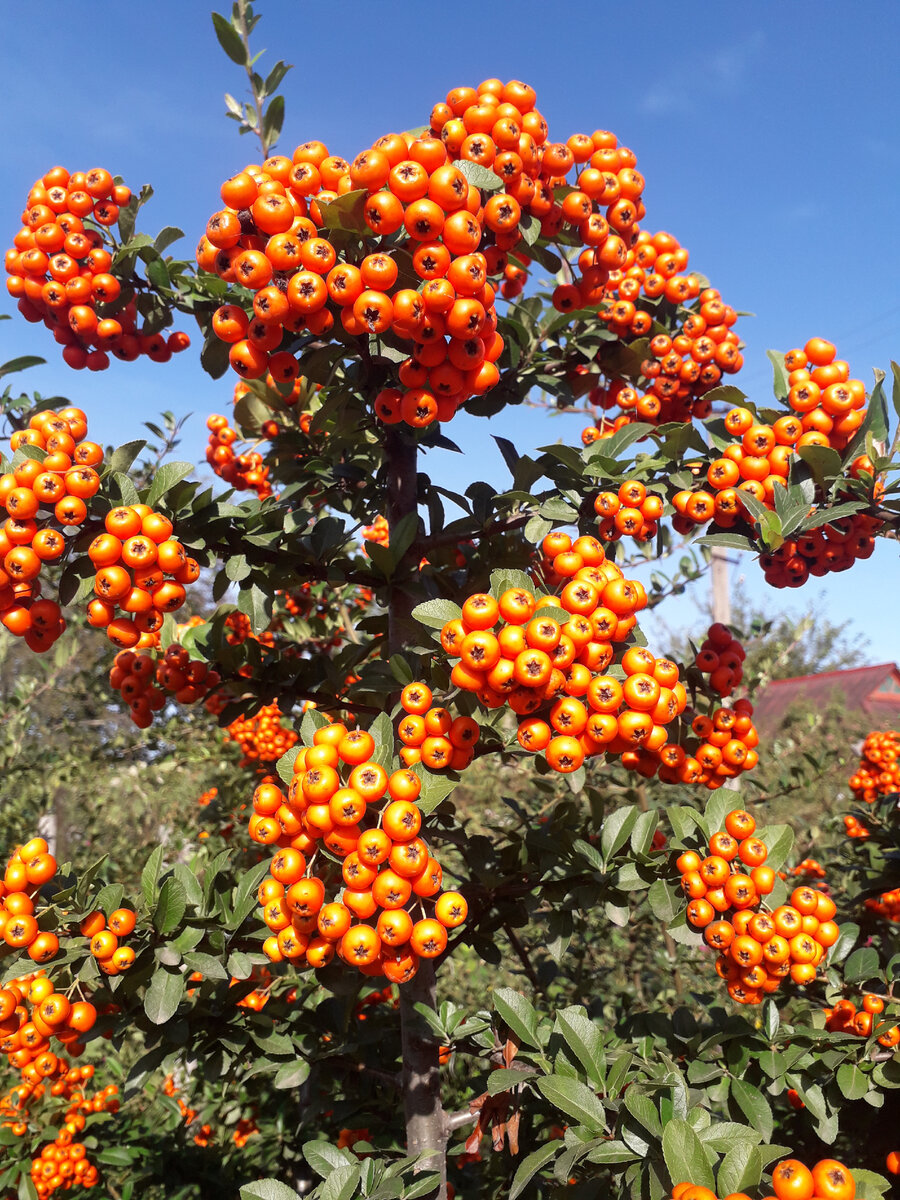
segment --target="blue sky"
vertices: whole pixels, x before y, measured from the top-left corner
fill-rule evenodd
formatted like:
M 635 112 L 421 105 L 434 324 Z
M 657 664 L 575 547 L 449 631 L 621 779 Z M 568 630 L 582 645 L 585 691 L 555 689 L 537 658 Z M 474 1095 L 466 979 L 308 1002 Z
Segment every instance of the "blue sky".
M 255 46 L 266 51 L 263 70 L 279 57 L 296 65 L 283 86 L 288 106 L 281 149 L 316 136 L 348 158 L 383 133 L 420 125 L 449 88 L 494 75 L 530 81 L 555 140 L 598 127 L 611 129 L 634 150 L 646 180 L 647 228 L 671 230 L 691 251 L 691 266 L 707 274 L 736 308 L 757 314 L 741 323 L 747 365 L 735 381 L 758 402 L 770 393 L 766 347 L 786 349 L 816 334 L 829 337 L 863 380 L 900 353 L 900 241 L 896 234 L 900 165 L 900 112 L 893 50 L 900 35 L 900 7 L 876 0 L 863 5 L 694 3 L 688 14 L 653 0 L 622 21 L 610 9 L 555 7 L 526 0 L 502 6 L 459 0 L 452 7 L 384 1 L 375 9 L 350 0 L 324 15 L 289 0 L 262 0 Z M 224 117 L 223 91 L 243 95 L 243 73 L 217 48 L 206 4 L 158 0 L 153 6 L 96 4 L 90 10 L 53 0 L 42 6 L 16 6 L 5 13 L 0 60 L 6 100 L 0 187 L 9 239 L 32 181 L 57 161 L 72 170 L 104 165 L 135 187 L 151 181 L 157 194 L 143 212 L 148 233 L 173 223 L 187 231 L 187 254 L 216 206 L 222 180 L 256 157 L 255 146 Z M 23 353 L 43 354 L 49 364 L 17 378 L 46 394 L 63 393 L 86 408 L 97 440 L 121 442 L 163 409 L 192 412 L 180 456 L 201 458 L 208 412 L 229 412 L 232 380 L 209 381 L 189 351 L 168 364 L 116 364 L 99 376 L 68 371 L 44 328 L 27 327 L 18 316 L 0 324 L 0 362 Z M 869 638 L 871 661 L 900 660 L 900 626 L 886 597 L 900 581 L 894 544 L 884 543 L 867 563 L 789 595 L 768 590 L 750 559 L 735 568 L 761 606 L 801 610 L 815 600 Z M 484 477 L 503 489 L 508 478 L 488 433 L 511 436 L 521 450 L 578 438 L 585 419 L 515 409 L 489 422 L 459 416 L 447 430 L 466 455 L 435 454 L 429 469 L 450 487 Z M 701 623 L 694 602 L 684 598 L 665 614 L 675 627 Z M 42 50 L 52 29 L 52 45 L 67 48 L 57 70 Z M 15 311 L 4 297 L 0 311 Z

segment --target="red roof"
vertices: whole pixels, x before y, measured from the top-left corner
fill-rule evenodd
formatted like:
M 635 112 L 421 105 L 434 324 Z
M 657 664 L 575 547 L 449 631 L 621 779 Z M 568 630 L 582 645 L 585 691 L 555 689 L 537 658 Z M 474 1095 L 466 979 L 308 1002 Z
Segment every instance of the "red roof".
M 894 663 L 883 664 L 822 673 L 775 681 L 763 689 L 754 699 L 754 722 L 761 731 L 770 735 L 778 730 L 792 704 L 800 702 L 822 709 L 835 700 L 842 702 L 848 711 L 895 723 L 900 715 L 900 672 Z

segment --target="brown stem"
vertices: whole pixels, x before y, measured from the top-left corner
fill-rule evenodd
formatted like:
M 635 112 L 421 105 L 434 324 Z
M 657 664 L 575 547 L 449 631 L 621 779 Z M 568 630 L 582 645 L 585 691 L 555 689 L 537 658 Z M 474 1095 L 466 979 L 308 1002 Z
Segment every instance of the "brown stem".
M 677 999 L 682 1000 L 684 996 L 684 984 L 677 963 L 677 946 L 663 923 L 662 930 L 664 943 L 667 955 L 672 962 L 673 974 L 673 982 Z M 636 788 L 639 807 L 643 813 L 649 810 L 649 806 L 645 785 L 641 784 Z
M 436 1009 L 436 970 L 431 960 L 421 960 L 415 978 L 400 987 L 400 1008 L 402 1063 L 402 1085 L 408 1154 L 426 1155 L 421 1168 L 439 1172 L 440 1184 L 425 1200 L 446 1200 L 446 1154 L 447 1130 L 441 1096 L 438 1044 L 416 1011 L 416 1003 Z M 401 520 L 417 511 L 417 445 L 412 438 L 395 427 L 386 430 L 384 446 L 387 475 L 386 517 L 392 538 Z M 410 642 L 413 600 L 406 585 L 391 580 L 388 604 L 388 656 L 401 652 Z M 412 545 L 397 567 L 396 574 L 402 579 L 415 562 L 415 551 Z
M 509 924 L 504 924 L 503 928 L 512 947 L 520 961 L 527 976 L 534 989 L 542 994 L 546 992 L 541 985 L 539 979 L 525 947 Z

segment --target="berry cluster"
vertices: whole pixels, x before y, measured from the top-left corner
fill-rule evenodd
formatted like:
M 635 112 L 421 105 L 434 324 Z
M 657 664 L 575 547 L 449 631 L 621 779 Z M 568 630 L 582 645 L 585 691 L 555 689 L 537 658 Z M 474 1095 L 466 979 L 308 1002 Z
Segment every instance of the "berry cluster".
M 49 649 L 66 627 L 57 601 L 41 598 L 40 572 L 44 563 L 58 562 L 71 544 L 64 535 L 64 528 L 77 528 L 88 518 L 88 502 L 101 487 L 97 468 L 104 460 L 101 446 L 86 440 L 87 423 L 84 411 L 70 406 L 58 412 L 44 410 L 31 416 L 27 428 L 14 431 L 10 439 L 10 450 L 23 454 L 28 446 L 43 454 L 41 460 L 25 456 L 10 472 L 0 475 L 0 503 L 9 514 L 0 531 L 0 622 L 14 635 L 23 637 L 29 648 L 39 653 Z
M 252 717 L 238 717 L 226 727 L 224 740 L 237 742 L 242 752 L 241 766 L 247 766 L 253 763 L 271 763 L 276 761 L 295 745 L 298 739 L 296 732 L 282 725 L 282 715 L 277 702 L 262 706 Z
M 259 898 L 270 934 L 263 949 L 275 961 L 285 958 L 319 968 L 337 956 L 370 976 L 385 975 L 392 983 L 404 983 L 416 974 L 420 957 L 437 958 L 447 946 L 447 930 L 463 924 L 468 911 L 465 899 L 457 891 L 442 892 L 442 869 L 420 834 L 423 816 L 416 802 L 422 787 L 421 778 L 407 767 L 389 774 L 375 759 L 375 743 L 370 733 L 335 723 L 317 729 L 311 746 L 303 746 L 294 763 L 294 774 L 287 795 L 273 782 L 263 783 L 255 790 L 249 832 L 254 841 L 281 846 L 271 862 L 270 875 L 260 886 Z M 339 871 L 318 851 L 320 846 L 342 861 Z M 326 902 L 327 893 L 342 891 L 341 899 Z M 425 903 L 433 904 L 433 916 L 425 916 Z
M 864 905 L 866 910 L 895 923 L 900 923 L 900 887 L 884 892 L 878 897 L 871 897 L 865 900 Z
M 710 490 L 681 490 L 671 498 L 676 514 L 673 524 L 678 532 L 688 532 L 693 526 L 710 522 L 721 528 L 730 529 L 744 516 L 743 494 L 748 493 L 770 510 L 774 510 L 774 489 L 786 485 L 794 447 L 821 443 L 821 435 L 804 432 L 800 419 L 794 415 L 781 416 L 771 425 L 758 423 L 748 409 L 738 407 L 729 410 L 724 419 L 725 431 L 736 439 L 724 448 L 719 456 L 710 462 L 706 472 L 706 480 Z
M 70 1107 L 64 1112 L 63 1127 L 52 1142 L 45 1144 L 30 1166 L 30 1178 L 40 1200 L 44 1200 L 58 1190 L 66 1191 L 75 1186 L 90 1189 L 99 1183 L 99 1172 L 87 1155 L 89 1144 L 74 1141 L 76 1133 L 84 1129 L 87 1115 L 118 1112 L 120 1105 L 117 1085 L 112 1084 L 90 1097 L 82 1091 L 72 1091 Z M 92 1078 L 93 1067 L 83 1067 L 80 1072 L 92 1072 L 82 1078 Z
M 866 389 L 863 381 L 850 378 L 849 363 L 836 359 L 836 347 L 824 339 L 814 336 L 802 349 L 789 350 L 784 361 L 790 387 L 787 402 L 791 409 L 800 416 L 804 432 L 818 434 L 823 439 L 799 444 L 820 444 L 842 451 L 862 424 L 865 415 Z
M 103 912 L 98 910 L 91 913 L 81 921 L 79 928 L 82 935 L 90 940 L 90 951 L 101 971 L 108 976 L 113 976 L 129 969 L 134 963 L 136 956 L 132 947 L 122 944 L 124 939 L 134 931 L 137 919 L 133 910 L 120 908 L 112 912 L 107 920 Z
M 210 431 L 209 441 L 206 452 L 206 459 L 215 473 L 238 491 L 254 490 L 260 500 L 272 495 L 272 486 L 268 479 L 269 469 L 264 463 L 262 454 L 255 450 L 236 454 L 232 448 L 239 436 L 236 430 L 229 426 L 227 418 L 213 413 L 207 420 L 207 427 Z
M 643 670 L 645 660 L 632 657 L 637 677 L 626 693 L 619 681 L 603 673 L 615 659 L 615 643 L 623 642 L 636 624 L 635 612 L 646 605 L 646 594 L 639 582 L 626 580 L 595 538 L 581 537 L 574 542 L 564 533 L 549 533 L 542 544 L 545 561 L 560 579 L 568 579 L 559 596 L 539 596 L 524 587 L 509 588 L 497 599 L 489 593 L 475 593 L 464 602 L 460 617 L 445 623 L 439 636 L 448 658 L 458 659 L 451 672 L 452 685 L 474 693 L 487 708 L 508 705 L 519 718 L 519 743 L 528 750 L 545 751 L 551 767 L 567 773 L 579 768 L 588 754 L 632 750 L 652 738 L 651 747 L 666 742 L 665 725 L 683 710 L 687 698 L 673 663 L 664 685 Z M 535 714 L 547 708 L 547 721 Z M 620 718 L 615 716 L 624 702 L 626 707 Z
M 788 539 L 777 551 L 761 554 L 759 560 L 767 583 L 777 588 L 802 586 L 810 576 L 819 577 L 829 573 L 847 570 L 858 560 L 871 558 L 875 545 L 875 532 L 882 522 L 862 511 L 837 519 L 826 526 L 809 529 L 800 539 Z
M 363 527 L 361 531 L 363 553 L 368 554 L 365 542 L 374 542 L 385 547 L 389 546 L 389 528 L 387 520 L 383 515 L 378 514 L 371 525 Z
M 851 814 L 844 815 L 843 821 L 848 838 L 864 840 L 870 836 L 870 832 L 868 828 L 861 823 L 855 815 Z
M 637 541 L 646 542 L 656 536 L 659 521 L 664 512 L 664 502 L 661 497 L 647 493 L 645 486 L 638 480 L 625 480 L 616 491 L 602 491 L 594 498 L 594 509 L 600 519 L 598 526 L 598 536 L 605 541 L 615 541 L 626 535 Z
M 137 331 L 138 310 L 133 300 L 124 305 L 119 302 L 125 280 L 116 274 L 113 258 L 118 245 L 107 231 L 118 219 L 120 209 L 132 200 L 129 187 L 115 183 L 110 173 L 101 168 L 71 174 L 63 167 L 54 167 L 31 187 L 22 216 L 22 225 L 5 257 L 8 293 L 18 299 L 19 311 L 31 322 L 43 321 L 63 348 L 63 358 L 71 368 L 101 370 L 109 366 L 109 354 L 129 362 L 144 354 L 158 362 L 168 361 L 173 352 L 184 350 L 191 342 L 185 333 L 163 334 Z
M 768 852 L 765 842 L 755 836 L 756 820 L 744 810 L 734 810 L 725 817 L 725 829 L 712 835 L 705 859 L 693 850 L 684 851 L 677 859 L 682 891 L 689 897 L 686 918 L 693 927 L 702 930 L 705 943 L 720 954 L 715 967 L 733 1000 L 742 1004 L 757 1005 L 787 977 L 800 986 L 814 981 L 817 967 L 839 935 L 833 900 L 810 886 L 795 887 L 788 905 L 780 905 L 770 913 L 761 909 L 762 898 L 772 893 L 776 873 L 765 865 Z
M 17 950 L 26 950 L 35 963 L 48 963 L 57 953 L 60 941 L 53 932 L 40 930 L 35 913 L 37 894 L 40 888 L 52 880 L 57 870 L 57 861 L 49 851 L 48 844 L 42 837 L 35 837 L 16 849 L 8 860 L 0 890 L 0 935 L 7 946 Z
M 403 745 L 399 758 L 407 768 L 420 761 L 430 770 L 463 770 L 472 760 L 481 729 L 477 722 L 466 716 L 453 717 L 447 708 L 432 706 L 432 692 L 425 683 L 415 682 L 406 686 L 401 693 L 401 706 L 407 715 L 400 720 L 396 734 Z
M 671 336 L 663 332 L 650 339 L 648 357 L 641 363 L 642 390 L 617 377 L 590 390 L 587 399 L 600 413 L 594 425 L 582 431 L 585 446 L 608 434 L 610 420 L 605 414 L 616 407 L 623 411 L 616 421 L 617 428 L 636 420 L 653 424 L 707 417 L 712 406 L 704 394 L 720 382 L 723 373 L 736 374 L 743 365 L 740 340 L 733 329 L 738 313 L 723 301 L 718 290 L 709 287 L 701 291 L 698 277 L 680 274 L 687 268 L 688 254 L 669 233 L 650 235 L 641 230 L 632 252 L 634 263 L 626 269 L 617 289 L 619 301 L 601 314 L 620 337 L 628 332 L 641 336 L 649 332 L 648 313 L 637 312 L 629 330 L 624 330 L 615 317 L 628 314 L 627 304 L 642 292 L 652 301 L 660 297 L 678 305 L 697 299 L 695 309 L 680 309 L 681 328 Z
M 816 859 L 806 858 L 796 865 L 790 870 L 789 874 L 796 877 L 802 877 L 806 879 L 812 879 L 823 880 L 825 877 L 825 869 Z M 784 879 L 788 878 L 785 872 L 779 872 L 779 876 Z M 816 885 L 825 888 L 826 885 Z
M 646 594 L 639 581 L 626 580 L 595 538 L 553 532 L 541 544 L 542 560 L 534 573 L 550 588 L 560 588 L 560 593 L 541 596 L 525 586 L 506 589 L 498 599 L 485 592 L 468 597 L 459 616 L 441 627 L 440 642 L 449 659 L 458 659 L 451 672 L 451 684 L 472 693 L 489 709 L 507 704 L 519 718 L 518 741 L 525 750 L 544 753 L 551 768 L 567 774 L 578 769 L 587 757 L 602 754 L 621 757 L 622 765 L 648 778 L 657 775 L 663 782 L 701 784 L 713 789 L 757 763 L 758 736 L 751 720 L 752 706 L 742 699 L 733 709 L 717 709 L 709 716 L 695 715 L 691 729 L 701 741 L 692 751 L 679 743 L 688 698 L 676 663 L 655 657 L 647 648 L 625 644 L 637 621 L 635 613 L 646 605 Z
M 50 1037 L 63 1045 L 74 1058 L 84 1051 L 83 1037 L 94 1027 L 97 1016 L 96 1008 L 88 1001 L 71 1002 L 65 994 L 56 992 L 53 982 L 43 972 L 24 976 L 14 980 L 0 989 L 0 1052 L 7 1056 L 10 1066 L 21 1072 L 22 1080 L 14 1098 L 20 1109 L 32 1098 L 39 1099 L 43 1096 L 42 1081 L 57 1071 L 57 1056 L 50 1051 Z M 55 1082 L 50 1088 L 54 1095 L 66 1095 L 64 1083 L 57 1090 Z
M 712 288 L 701 294 L 699 278 L 684 275 L 689 255 L 671 235 L 642 232 L 644 181 L 632 152 L 607 131 L 573 135 L 565 143 L 551 142 L 533 90 L 525 84 L 491 79 L 474 88 L 454 88 L 431 112 L 431 128 L 421 136 L 389 134 L 347 164 L 318 141 L 298 146 L 291 157 L 277 156 L 247 167 L 221 187 L 225 208 L 212 216 L 197 250 L 198 265 L 253 292 L 252 316 L 236 302 L 221 306 L 212 323 L 217 336 L 231 345 L 231 364 L 245 379 L 270 375 L 277 383 L 296 379 L 300 367 L 293 350 L 296 334 L 328 335 L 339 318 L 346 337 L 384 336 L 408 354 L 376 401 L 375 412 L 385 424 L 404 421 L 415 427 L 451 419 L 460 405 L 495 386 L 504 342 L 496 330 L 496 292 L 511 300 L 525 289 L 529 263 L 523 238 L 541 237 L 581 248 L 574 282 L 557 287 L 552 301 L 563 313 L 591 306 L 619 337 L 642 338 L 653 326 L 652 312 L 635 307 L 642 292 L 651 310 L 662 300 L 680 304 L 699 296 L 702 307 L 682 334 L 674 378 L 649 360 L 648 388 L 657 420 L 689 415 L 691 400 L 742 365 L 733 314 Z M 349 192 L 358 198 L 359 229 L 371 232 L 364 245 L 328 235 L 329 228 L 346 226 L 347 216 L 332 220 L 329 207 Z
M 856 799 L 871 804 L 881 795 L 888 795 L 900 792 L 900 732 L 893 730 L 870 732 L 863 744 L 859 765 L 849 779 L 848 783 Z
M 172 521 L 143 503 L 113 508 L 105 517 L 105 532 L 96 536 L 88 547 L 88 556 L 95 568 L 94 597 L 87 608 L 88 624 L 105 629 L 108 637 L 119 649 L 145 649 L 156 645 L 165 614 L 178 610 L 186 600 L 186 586 L 199 579 L 200 567 L 196 560 L 188 556 L 182 544 L 174 538 Z M 120 608 L 123 615 L 115 615 Z
M 864 993 L 858 1011 L 854 1002 L 848 999 L 838 1000 L 832 1008 L 825 1008 L 826 1023 L 825 1027 L 828 1031 L 852 1034 L 867 1038 L 871 1035 L 876 1025 L 876 1019 L 884 1012 L 885 1002 L 880 996 Z M 891 1049 L 900 1045 L 900 1026 L 892 1026 L 884 1031 L 877 1039 L 882 1046 Z
M 673 765 L 666 761 L 670 751 L 680 751 L 687 756 L 679 762 L 679 770 L 684 773 L 685 763 L 689 764 L 687 781 L 702 784 L 713 789 L 723 785 L 726 780 L 754 768 L 758 762 L 757 746 L 759 735 L 752 721 L 753 706 L 748 700 L 741 698 L 731 707 L 719 707 L 707 715 L 696 715 L 691 724 L 692 731 L 700 740 L 689 755 L 681 746 L 663 748 L 660 755 L 666 766 Z M 664 775 L 661 768 L 659 777 L 675 783 L 674 779 Z
M 145 651 L 122 650 L 116 655 L 109 676 L 110 686 L 117 691 L 128 706 L 131 719 L 138 728 L 148 728 L 152 722 L 154 712 L 161 711 L 169 697 L 182 704 L 192 704 L 204 699 L 220 685 L 220 675 L 203 661 L 191 659 L 186 649 L 172 643 L 159 659 Z
M 777 1163 L 772 1172 L 772 1187 L 775 1195 L 766 1196 L 762 1200 L 854 1200 L 856 1185 L 851 1171 L 838 1161 L 830 1159 L 820 1160 L 811 1170 L 798 1160 L 788 1159 Z M 688 1182 L 681 1182 L 672 1187 L 671 1200 L 719 1200 L 715 1192 L 706 1187 Z M 723 1200 L 750 1200 L 746 1193 L 729 1193 Z
M 381 420 L 423 427 L 439 416 L 447 421 L 468 397 L 489 390 L 500 376 L 494 364 L 502 351 L 485 258 L 476 255 L 482 240 L 481 195 L 449 160 L 444 146 L 434 137 L 411 139 L 389 134 L 349 164 L 329 154 L 320 142 L 297 147 L 292 159 L 275 155 L 259 167 L 249 167 L 223 185 L 222 197 L 228 207 L 212 216 L 197 251 L 198 264 L 254 292 L 252 319 L 234 303 L 219 308 L 212 323 L 217 337 L 231 345 L 230 364 L 245 379 L 270 374 L 278 384 L 296 379 L 300 366 L 289 346 L 297 332 L 326 336 L 338 315 L 345 334 L 355 337 L 390 334 L 397 343 L 415 346 L 397 373 L 401 388 L 384 388 L 374 407 Z M 370 193 L 363 206 L 365 221 L 375 235 L 399 235 L 373 252 L 359 256 L 359 262 L 339 261 L 338 250 L 324 234 L 328 203 L 354 189 Z M 418 278 L 433 286 L 420 292 L 400 285 L 397 251 L 406 253 Z
M 709 627 L 706 638 L 697 652 L 694 665 L 701 673 L 708 676 L 709 686 L 720 696 L 725 697 L 730 696 L 743 679 L 743 664 L 746 654 L 740 641 L 734 637 L 726 625 L 716 622 Z
M 215 786 L 205 791 L 198 797 L 197 802 L 198 807 L 206 807 L 215 800 L 218 795 L 218 788 Z

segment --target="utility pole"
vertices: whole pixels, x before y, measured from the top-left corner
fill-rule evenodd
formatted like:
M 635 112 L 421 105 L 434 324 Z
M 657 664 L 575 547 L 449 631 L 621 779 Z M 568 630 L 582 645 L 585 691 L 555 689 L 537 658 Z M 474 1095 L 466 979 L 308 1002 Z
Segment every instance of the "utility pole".
M 727 549 L 723 546 L 713 546 L 711 557 L 712 611 L 712 620 L 729 626 L 731 621 L 731 613 Z

